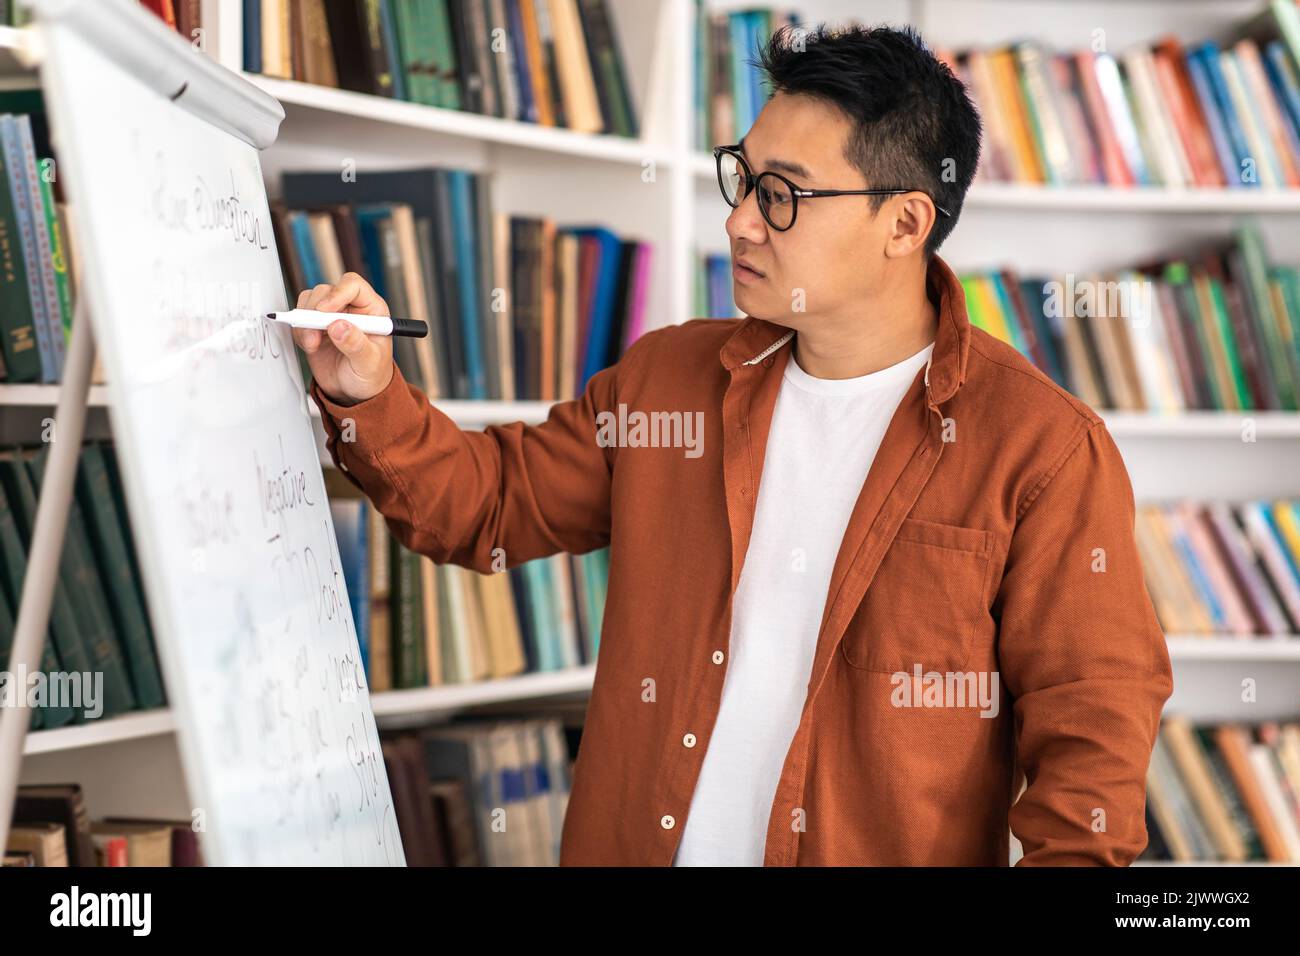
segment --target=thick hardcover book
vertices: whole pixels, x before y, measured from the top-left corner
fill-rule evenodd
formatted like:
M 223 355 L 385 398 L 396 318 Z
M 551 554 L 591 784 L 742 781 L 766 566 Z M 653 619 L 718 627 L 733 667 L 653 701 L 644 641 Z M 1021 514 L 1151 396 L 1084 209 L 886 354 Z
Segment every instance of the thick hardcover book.
M 79 632 L 90 658 L 92 670 L 103 674 L 103 717 L 136 709 L 136 699 L 130 681 L 123 651 L 116 634 L 99 574 L 89 543 L 82 512 L 74 497 L 70 504 L 61 569 L 72 607 L 78 618 Z M 37 451 L 25 454 L 33 485 L 40 488 L 50 448 L 46 445 Z
M 166 702 L 151 630 L 142 595 L 134 577 L 126 541 L 129 527 L 115 504 L 103 446 L 93 442 L 83 446 L 76 490 L 87 524 L 90 545 L 107 591 L 109 608 L 127 663 L 138 706 L 142 708 L 160 707 Z

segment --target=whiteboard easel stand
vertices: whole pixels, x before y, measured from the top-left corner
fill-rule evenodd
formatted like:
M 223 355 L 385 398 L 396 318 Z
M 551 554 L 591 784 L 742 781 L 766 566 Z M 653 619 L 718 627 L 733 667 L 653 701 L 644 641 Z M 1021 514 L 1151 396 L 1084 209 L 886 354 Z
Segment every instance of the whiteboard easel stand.
M 18 608 L 14 641 L 8 664 L 11 688 L 13 675 L 34 673 L 40 670 L 68 521 L 81 442 L 84 434 L 94 350 L 93 337 L 83 298 L 76 305 L 70 345 L 65 360 L 55 419 L 54 438 L 40 491 L 27 566 Z M 17 706 L 0 708 L 0 849 L 6 846 L 13 813 L 30 716 L 28 708 L 20 701 Z M 26 687 L 14 690 L 25 701 Z

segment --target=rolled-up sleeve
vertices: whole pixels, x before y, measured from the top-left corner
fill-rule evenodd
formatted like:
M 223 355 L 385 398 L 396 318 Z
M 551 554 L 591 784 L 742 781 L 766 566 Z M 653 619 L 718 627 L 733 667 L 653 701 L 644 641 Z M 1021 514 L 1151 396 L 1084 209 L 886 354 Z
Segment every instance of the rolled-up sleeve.
M 1018 865 L 1127 865 L 1146 847 L 1145 805 L 1146 775 L 1163 705 L 1173 690 L 1167 645 L 1146 589 L 1134 533 L 1135 505 L 1130 481 L 1119 451 L 1103 422 L 1093 422 L 1022 502 L 995 608 L 999 618 L 999 668 L 1014 705 L 1018 765 L 1025 776 L 1025 789 L 1010 812 L 1009 825 L 1025 851 Z

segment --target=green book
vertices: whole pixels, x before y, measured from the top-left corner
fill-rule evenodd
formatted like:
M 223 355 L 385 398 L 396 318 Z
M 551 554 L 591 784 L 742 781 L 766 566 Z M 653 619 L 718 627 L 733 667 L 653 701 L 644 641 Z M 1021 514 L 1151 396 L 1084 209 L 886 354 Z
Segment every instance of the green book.
M 1206 323 L 1203 319 L 1191 280 L 1190 271 L 1185 261 L 1170 262 L 1165 268 L 1164 277 L 1173 289 L 1181 307 L 1179 317 L 1185 326 L 1190 326 L 1190 335 L 1185 335 L 1190 344 L 1194 341 L 1203 371 L 1202 383 L 1207 387 L 1210 409 L 1221 410 L 1227 406 L 1221 395 L 1217 377 L 1214 372 L 1213 353 L 1206 337 Z
M 26 567 L 26 551 L 24 547 L 22 533 L 5 487 L 3 470 L 0 471 L 0 593 L 4 593 L 6 605 L 13 608 L 15 624 L 0 629 L 0 649 L 7 667 Z M 57 673 L 62 670 L 58 647 L 70 638 L 75 642 L 76 636 L 70 615 L 56 590 L 42 655 L 41 668 L 47 675 Z M 72 722 L 81 722 L 80 712 L 74 712 L 70 707 L 48 707 L 39 708 L 39 715 L 34 714 L 32 726 L 57 727 Z M 0 459 L 0 469 L 7 463 Z
M 435 105 L 432 94 L 432 85 L 422 63 L 422 56 L 425 50 L 417 18 L 416 4 L 409 2 L 393 4 L 393 10 L 400 66 L 406 81 L 406 92 L 408 101 L 429 105 Z
M 1238 245 L 1241 251 L 1246 279 L 1244 292 L 1264 343 L 1264 348 L 1273 376 L 1282 409 L 1295 409 L 1297 405 L 1297 382 L 1293 381 L 1291 367 L 1271 298 L 1268 283 L 1268 266 L 1260 235 L 1254 226 L 1244 226 L 1238 232 Z
M 67 254 L 51 182 L 46 179 L 44 175 L 39 175 L 44 217 L 46 222 L 51 252 L 51 261 L 54 272 L 61 323 L 66 344 L 70 344 L 73 315 L 72 289 L 69 275 Z
M 390 607 L 392 615 L 393 667 L 393 688 L 403 689 L 427 686 L 428 680 L 425 663 L 420 556 L 406 549 L 394 537 L 390 541 Z
M 1226 360 L 1231 376 L 1231 383 L 1236 394 L 1239 408 L 1243 410 L 1252 410 L 1253 401 L 1238 352 L 1236 340 L 1231 327 L 1231 321 L 1221 282 L 1210 276 L 1208 280 L 1211 299 L 1214 309 L 1214 323 L 1225 354 Z
M 0 348 L 6 371 L 6 382 L 38 382 L 41 377 L 41 360 L 36 335 L 18 219 L 12 196 L 4 153 L 0 150 Z
M 0 661 L 4 661 L 7 666 L 12 649 L 14 634 L 16 630 L 15 617 L 9 606 L 9 601 L 2 586 L 0 589 Z M 32 707 L 30 713 L 29 726 L 32 731 L 43 727 L 42 707 Z M 26 700 L 26 687 L 14 686 L 10 691 L 15 700 Z
M 457 54 L 452 39 L 453 35 L 448 12 L 448 0 L 417 0 L 417 5 L 421 10 L 427 33 L 432 39 L 432 65 L 434 69 L 434 88 L 436 105 L 451 109 L 462 109 L 457 68 Z
M 76 618 L 83 645 L 90 659 L 90 670 L 103 675 L 103 718 L 135 709 L 136 704 L 122 651 L 113 630 L 113 624 L 89 544 L 82 514 L 74 496 L 70 503 L 61 562 L 61 580 Z M 31 486 L 37 490 L 41 485 L 50 445 L 44 445 L 39 450 L 23 452 L 22 456 L 30 470 Z
M 107 592 L 109 610 L 125 657 L 138 706 L 142 708 L 160 707 L 166 702 L 143 597 L 134 578 L 126 542 L 128 525 L 123 514 L 118 514 L 102 445 L 92 442 L 83 447 L 76 482 L 76 494 L 86 521 L 90 546 Z

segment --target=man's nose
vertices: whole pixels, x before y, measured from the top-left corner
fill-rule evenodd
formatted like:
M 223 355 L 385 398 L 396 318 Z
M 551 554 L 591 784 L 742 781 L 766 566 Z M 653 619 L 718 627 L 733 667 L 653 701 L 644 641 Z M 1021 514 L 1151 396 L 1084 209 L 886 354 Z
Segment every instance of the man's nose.
M 733 208 L 726 221 L 726 232 L 732 240 L 744 239 L 752 243 L 760 243 L 766 240 L 768 227 L 759 209 L 756 190 L 751 189 L 739 205 Z

